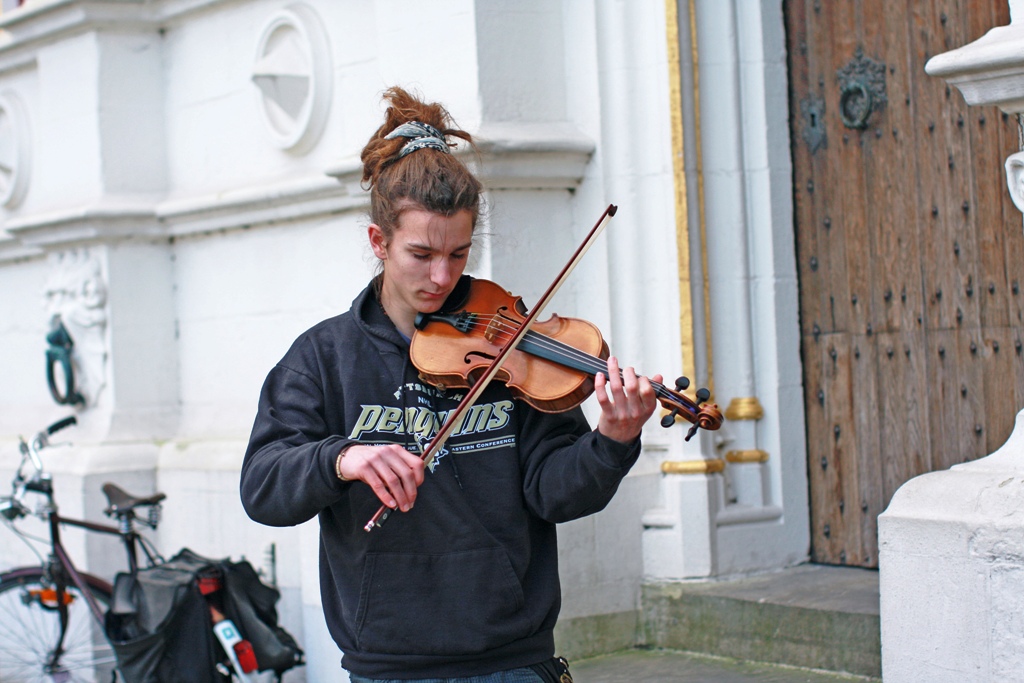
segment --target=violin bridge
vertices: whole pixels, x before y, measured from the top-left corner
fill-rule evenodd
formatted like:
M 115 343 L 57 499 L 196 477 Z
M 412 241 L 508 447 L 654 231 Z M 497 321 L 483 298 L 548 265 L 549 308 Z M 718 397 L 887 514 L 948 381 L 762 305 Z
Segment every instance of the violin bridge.
M 493 316 L 484 333 L 484 337 L 491 343 L 500 346 L 504 344 L 500 339 L 500 335 L 504 334 L 507 338 L 508 334 L 508 324 L 506 320 L 499 315 Z

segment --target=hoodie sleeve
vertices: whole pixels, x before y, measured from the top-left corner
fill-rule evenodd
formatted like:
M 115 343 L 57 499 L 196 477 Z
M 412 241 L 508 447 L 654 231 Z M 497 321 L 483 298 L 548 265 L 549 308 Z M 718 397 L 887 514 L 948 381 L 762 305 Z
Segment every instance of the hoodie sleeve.
M 527 504 L 533 513 L 546 521 L 557 523 L 573 520 L 600 511 L 611 501 L 621 481 L 638 458 L 641 448 L 639 437 L 629 444 L 617 442 L 591 430 L 581 410 L 577 408 L 566 413 L 552 415 L 530 410 L 520 429 L 520 447 L 524 457 L 523 470 L 524 474 L 523 489 Z
M 279 363 L 269 374 L 262 389 L 256 418 L 241 470 L 240 493 L 244 509 L 253 520 L 270 526 L 290 526 L 305 522 L 339 499 L 348 484 L 339 480 L 335 473 L 336 458 L 341 449 L 352 441 L 342 436 L 331 434 L 325 416 L 324 392 L 318 380 L 310 374 Z

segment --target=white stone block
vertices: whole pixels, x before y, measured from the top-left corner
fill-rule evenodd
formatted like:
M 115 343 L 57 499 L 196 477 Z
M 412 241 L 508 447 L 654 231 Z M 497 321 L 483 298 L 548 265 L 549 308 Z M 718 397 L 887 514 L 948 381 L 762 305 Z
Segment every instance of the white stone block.
M 661 504 L 657 507 L 647 507 L 641 521 L 645 525 L 642 538 L 644 581 L 675 581 L 713 576 L 717 571 L 717 536 L 714 530 L 714 517 L 722 502 L 722 476 L 715 474 L 674 474 L 661 476 Z
M 881 617 L 884 677 L 887 683 L 927 680 L 941 682 L 1019 680 L 1024 667 L 1024 650 L 1021 646 L 1021 618 L 1024 602 L 1024 410 L 1017 417 L 1016 428 L 1005 445 L 989 457 L 911 479 L 896 492 L 888 508 L 879 518 Z

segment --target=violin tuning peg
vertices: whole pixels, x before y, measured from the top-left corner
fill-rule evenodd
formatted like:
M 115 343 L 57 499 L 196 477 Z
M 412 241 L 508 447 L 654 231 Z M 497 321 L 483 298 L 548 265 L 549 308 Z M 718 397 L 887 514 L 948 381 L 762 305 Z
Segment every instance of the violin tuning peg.
M 678 413 L 678 409 L 673 409 L 672 412 L 667 414 L 662 418 L 660 423 L 662 427 L 668 428 L 674 425 L 675 421 L 675 418 Z
M 691 426 L 687 433 L 687 434 L 684 438 L 685 441 L 689 441 L 698 431 L 698 425 L 694 424 L 696 425 Z
M 675 386 L 676 390 L 681 392 L 688 388 L 690 384 L 690 379 L 684 376 L 678 377 L 675 382 Z
M 698 404 L 702 403 L 706 401 L 710 398 L 710 391 L 705 388 L 701 388 L 696 392 L 696 396 Z

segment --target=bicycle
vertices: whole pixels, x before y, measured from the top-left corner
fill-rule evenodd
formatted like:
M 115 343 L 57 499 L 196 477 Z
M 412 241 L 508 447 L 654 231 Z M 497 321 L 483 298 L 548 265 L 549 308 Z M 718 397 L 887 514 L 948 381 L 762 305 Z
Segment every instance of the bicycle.
M 38 565 L 15 568 L 0 574 L 0 681 L 51 681 L 59 683 L 113 681 L 120 679 L 115 651 L 104 630 L 105 616 L 113 601 L 114 587 L 109 581 L 77 569 L 61 540 L 62 525 L 119 537 L 127 556 L 128 573 L 136 577 L 140 570 L 140 550 L 147 569 L 161 566 L 166 562 L 152 543 L 137 531 L 139 525 L 157 530 L 164 493 L 135 497 L 110 482 L 101 487 L 109 502 L 104 514 L 117 520 L 116 526 L 61 516 L 56 503 L 52 476 L 45 469 L 39 452 L 50 445 L 48 437 L 78 421 L 73 416 L 51 424 L 28 442 L 20 438 L 21 461 L 12 482 L 12 495 L 0 497 L 0 517 L 41 558 Z M 216 665 L 215 680 L 248 682 L 255 663 L 239 662 L 238 656 L 224 639 L 227 624 L 214 620 L 213 629 L 228 655 Z M 33 514 L 47 524 L 49 539 L 37 538 L 18 529 L 13 523 Z M 42 497 L 35 512 L 24 501 L 29 492 Z M 49 552 L 45 558 L 32 542 L 49 544 Z M 211 606 L 214 616 L 224 617 Z M 33 472 L 24 473 L 30 463 Z M 239 638 L 237 632 L 227 637 Z

